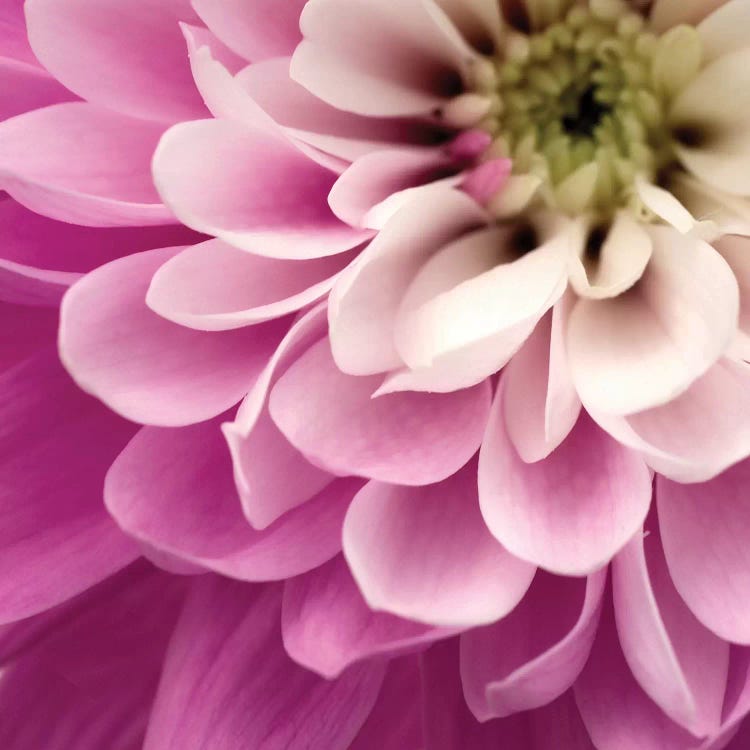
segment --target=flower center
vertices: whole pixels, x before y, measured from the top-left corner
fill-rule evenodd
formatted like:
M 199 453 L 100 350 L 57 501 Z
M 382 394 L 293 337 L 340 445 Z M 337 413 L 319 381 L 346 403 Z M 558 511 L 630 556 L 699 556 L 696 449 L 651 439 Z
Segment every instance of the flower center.
M 513 160 L 513 174 L 532 174 L 540 179 L 539 195 L 547 206 L 572 214 L 587 210 L 607 215 L 627 206 L 645 220 L 650 218 L 634 187 L 638 176 L 652 182 L 675 162 L 674 135 L 670 128 L 668 114 L 673 98 L 693 79 L 701 65 L 701 43 L 693 27 L 676 27 L 660 37 L 647 29 L 645 19 L 620 0 L 591 0 L 588 6 L 576 5 L 559 21 L 534 34 L 510 32 L 497 56 L 482 59 L 473 69 L 472 89 L 492 102 L 479 127 L 489 131 L 495 140 L 487 156 L 507 156 Z

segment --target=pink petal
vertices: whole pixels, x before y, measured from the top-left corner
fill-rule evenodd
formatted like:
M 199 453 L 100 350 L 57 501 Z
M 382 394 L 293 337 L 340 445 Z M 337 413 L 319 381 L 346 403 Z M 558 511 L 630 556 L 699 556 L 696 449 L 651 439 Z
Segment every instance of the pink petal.
M 372 232 L 347 227 L 333 215 L 325 199 L 335 180 L 335 175 L 311 160 L 281 136 L 260 128 L 229 121 L 204 120 L 175 126 L 165 134 L 154 157 L 154 179 L 164 200 L 183 222 L 197 230 L 212 234 L 240 248 L 271 257 L 302 259 L 334 254 L 352 248 L 369 238 Z
M 490 536 L 481 518 L 476 500 L 476 462 L 472 461 L 466 468 L 441 483 L 415 488 L 371 482 L 357 494 L 346 516 L 343 533 L 344 552 L 354 577 L 370 607 L 421 622 L 449 627 L 468 627 L 492 622 L 512 611 L 530 585 L 535 569 L 512 556 Z
M 105 500 L 110 511 L 118 522 L 129 534 L 163 552 L 230 576 L 251 581 L 281 579 L 304 572 L 330 559 L 340 551 L 340 529 L 348 505 L 361 483 L 348 479 L 333 483 L 316 497 L 261 532 L 253 530 L 244 518 L 232 479 L 231 462 L 219 428 L 219 419 L 177 430 L 147 428 L 140 432 L 119 456 L 108 473 L 105 488 Z
M 299 28 L 299 18 L 306 0 L 285 0 L 281 3 L 276 0 L 254 0 L 250 3 L 240 0 L 193 0 L 193 6 L 207 26 L 226 44 L 238 54 L 252 62 L 291 54 L 302 38 Z
M 5 750 L 101 750 L 105 748 L 132 750 L 140 746 L 145 732 L 165 650 L 182 602 L 183 583 L 143 565 L 135 565 L 74 602 L 75 606 L 52 612 L 54 625 L 47 621 L 33 643 L 3 670 L 0 687 L 4 721 L 0 724 L 0 742 Z
M 625 418 L 596 415 L 597 421 L 620 442 L 641 452 L 650 466 L 658 472 L 676 481 L 687 482 L 707 481 L 750 454 L 750 393 L 748 386 L 750 367 L 745 363 L 722 359 L 692 385 L 687 391 L 667 404 Z
M 80 274 L 41 270 L 22 265 L 0 258 L 0 300 L 17 305 L 46 306 L 58 307 L 62 296 L 72 284 L 80 278 Z
M 419 698 L 421 687 L 421 675 L 416 657 L 408 657 L 389 662 L 387 673 L 376 704 L 348 750 L 400 750 L 423 747 L 422 714 L 422 703 Z
M 699 623 L 679 596 L 669 576 L 657 528 L 650 528 L 646 535 L 637 534 L 613 561 L 613 586 L 616 621 L 623 652 L 633 674 L 643 689 L 671 719 L 698 737 L 714 733 L 719 729 L 729 662 L 729 645 L 712 634 Z
M 380 663 L 355 667 L 336 681 L 327 681 L 295 665 L 284 652 L 279 631 L 280 593 L 276 587 L 255 587 L 210 576 L 197 581 L 180 619 L 168 655 L 147 736 L 143 750 L 175 750 L 201 746 L 215 750 L 237 750 L 241 747 L 262 750 L 346 750 L 375 704 L 385 671 Z
M 278 123 L 286 128 L 297 138 L 328 153 L 350 161 L 371 152 L 404 145 L 426 145 L 440 138 L 442 132 L 438 125 L 399 118 L 375 118 L 358 115 L 335 108 L 316 97 L 289 76 L 289 58 L 264 61 L 248 66 L 236 76 L 237 83 Z
M 575 687 L 575 697 L 584 723 L 597 750 L 682 750 L 699 747 L 700 742 L 668 718 L 648 697 L 642 690 L 631 673 L 620 649 L 612 608 L 608 603 L 604 609 L 590 658 Z
M 233 460 L 235 480 L 246 518 L 255 529 L 264 529 L 289 510 L 298 506 L 315 495 L 333 479 L 332 475 L 313 466 L 283 435 L 270 417 L 266 405 L 270 388 L 284 371 L 313 343 L 325 334 L 325 303 L 322 303 L 298 320 L 290 329 L 241 405 L 233 422 L 221 425 Z
M 334 363 L 327 339 L 314 345 L 293 364 L 274 386 L 269 402 L 271 416 L 288 440 L 314 463 L 332 473 L 361 475 L 369 478 L 409 485 L 417 485 L 440 481 L 455 472 L 469 460 L 479 446 L 490 406 L 490 385 L 487 380 L 473 388 L 448 394 L 394 394 L 373 399 L 372 395 L 380 381 L 379 377 L 353 377 L 341 373 Z
M 716 9 L 727 2 L 727 0 L 655 0 L 650 16 L 653 25 L 657 31 L 662 32 L 681 24 L 696 24 Z
M 339 178 L 329 194 L 329 203 L 333 211 L 340 219 L 354 226 L 366 226 L 382 228 L 373 211 L 376 206 L 397 193 L 431 183 L 449 174 L 454 175 L 459 169 L 442 148 L 403 148 L 393 150 L 372 152 L 357 159 Z
M 130 419 L 143 423 L 176 426 L 202 421 L 222 412 L 239 401 L 252 385 L 286 329 L 284 321 L 233 331 L 210 333 L 191 330 L 167 321 L 153 313 L 145 304 L 146 289 L 155 271 L 178 252 L 178 248 L 167 248 L 133 255 L 115 261 L 87 275 L 69 291 L 63 302 L 61 313 L 60 348 L 62 359 L 80 386 L 105 401 L 113 409 Z
M 129 115 L 168 122 L 200 117 L 205 111 L 193 83 L 178 22 L 197 20 L 188 0 L 162 0 L 156 5 L 148 0 L 133 0 L 123 5 L 119 0 L 30 0 L 25 5 L 29 37 L 34 51 L 45 67 L 67 87 L 87 100 Z
M 591 411 L 624 415 L 661 405 L 677 397 L 710 368 L 728 347 L 736 331 L 739 305 L 737 284 L 729 266 L 711 246 L 701 240 L 681 235 L 671 228 L 654 226 L 649 229 L 654 245 L 652 258 L 639 284 L 628 292 L 607 300 L 581 300 L 573 310 L 568 325 L 568 348 L 572 375 L 582 401 Z
M 27 209 L 12 199 L 0 200 L 0 230 L 3 240 L 0 246 L 0 257 L 26 267 L 65 272 L 85 272 L 122 256 L 154 248 L 189 244 L 200 236 L 180 225 L 105 228 L 80 226 L 50 219 Z
M 596 570 L 608 562 L 641 526 L 651 503 L 651 476 L 641 457 L 610 439 L 583 411 L 575 426 L 564 442 L 544 460 L 532 464 L 524 463 L 509 440 L 502 413 L 503 385 L 500 386 L 480 453 L 479 474 L 479 496 L 483 516 L 493 535 L 514 554 L 552 572 L 568 575 L 583 575 Z
M 442 105 L 454 92 L 461 51 L 451 44 L 425 2 L 405 0 L 397 5 L 371 0 L 313 0 L 305 5 L 300 24 L 305 39 L 297 48 L 292 59 L 291 76 L 321 99 L 340 109 L 371 116 L 423 115 Z
M 562 306 L 558 303 L 539 323 L 518 353 L 512 358 L 505 371 L 503 407 L 506 427 L 509 439 L 524 462 L 531 463 L 544 459 L 563 442 L 577 421 L 581 406 L 569 375 L 564 353 Z
M 41 68 L 29 45 L 28 41 L 24 11 L 24 4 L 22 0 L 11 0 L 0 7 L 0 56 L 26 62 Z
M 742 593 L 750 584 L 750 549 L 747 544 L 750 522 L 750 499 L 747 492 L 747 484 L 750 478 L 750 461 L 744 461 L 711 481 L 701 484 L 677 484 L 661 477 L 657 479 L 657 498 L 660 526 L 666 559 L 675 587 L 698 619 L 723 639 L 750 644 L 750 602 Z
M 0 121 L 31 110 L 75 99 L 75 95 L 61 85 L 38 65 L 3 56 L 3 50 L 0 48 L 0 89 L 3 93 L 3 97 L 0 101 Z
M 468 631 L 461 638 L 461 675 L 467 702 L 477 719 L 481 721 L 543 706 L 562 695 L 573 683 L 583 668 L 595 637 L 606 579 L 606 569 L 586 579 L 562 578 L 538 571 L 529 590 L 515 610 L 496 624 Z
M 175 221 L 170 212 L 161 202 L 153 186 L 150 169 L 151 156 L 163 129 L 162 125 L 134 119 L 82 102 L 70 102 L 28 112 L 0 123 L 0 185 L 17 200 L 33 210 L 55 219 L 92 226 L 163 224 Z
M 337 365 L 345 372 L 355 375 L 368 375 L 401 366 L 402 361 L 396 350 L 393 335 L 399 305 L 410 283 L 422 265 L 440 248 L 483 222 L 485 215 L 468 197 L 451 188 L 417 196 L 393 216 L 354 263 L 338 279 L 330 296 L 329 317 L 331 346 Z
M 145 300 L 150 308 L 163 317 L 181 325 L 200 330 L 225 330 L 237 328 L 284 316 L 317 301 L 329 291 L 341 271 L 352 259 L 351 255 L 343 254 L 317 259 L 294 261 L 262 257 L 233 247 L 219 240 L 212 240 L 185 249 L 162 266 L 154 275 Z
M 116 417 L 79 391 L 64 372 L 50 347 L 2 374 L 3 402 L 0 479 L 3 521 L 0 542 L 0 621 L 6 622 L 32 615 L 67 599 L 121 569 L 138 556 L 138 548 L 118 530 L 106 513 L 101 500 L 101 487 L 106 469 L 134 432 L 134 427 Z
M 340 556 L 306 574 L 285 582 L 282 625 L 285 648 L 292 658 L 300 664 L 328 678 L 336 677 L 353 663 L 382 654 L 391 656 L 397 654 L 425 648 L 433 641 L 451 635 L 454 631 L 422 625 L 387 614 L 371 611 L 359 591 L 343 558 Z

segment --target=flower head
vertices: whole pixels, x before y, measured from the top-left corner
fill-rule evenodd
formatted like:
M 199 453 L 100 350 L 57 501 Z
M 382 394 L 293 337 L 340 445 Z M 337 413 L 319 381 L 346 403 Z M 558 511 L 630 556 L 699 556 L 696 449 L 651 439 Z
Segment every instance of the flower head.
M 129 748 L 382 748 L 572 750 L 742 748 L 747 739 L 750 560 L 747 555 L 750 422 L 748 214 L 750 139 L 746 0 L 700 2 L 600 0 L 208 0 L 192 1 L 29 0 L 0 23 L 1 70 L 25 82 L 0 123 L 0 204 L 1 339 L 12 344 L 0 381 L 8 403 L 2 475 L 9 520 L 0 534 L 0 652 L 4 665 L 0 696 L 20 718 L 0 742 L 12 749 L 31 736 L 36 750 L 99 747 L 107 736 Z M 47 720 L 39 732 L 23 718 L 45 701 Z M 124 665 L 122 648 L 140 652 Z

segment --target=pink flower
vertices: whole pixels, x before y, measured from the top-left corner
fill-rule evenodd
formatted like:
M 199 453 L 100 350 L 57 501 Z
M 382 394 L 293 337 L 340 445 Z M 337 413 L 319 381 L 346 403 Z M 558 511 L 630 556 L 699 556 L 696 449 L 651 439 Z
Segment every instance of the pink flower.
M 2 747 L 260 748 L 480 750 L 501 745 L 531 750 L 742 749 L 748 742 L 750 617 L 745 486 L 750 463 L 746 305 L 748 171 L 746 3 L 444 0 L 211 0 L 117 3 L 107 0 L 27 0 L 0 11 L 0 71 L 11 87 L 0 125 L 0 289 L 3 349 L 5 530 L 0 581 L 0 691 L 11 716 Z

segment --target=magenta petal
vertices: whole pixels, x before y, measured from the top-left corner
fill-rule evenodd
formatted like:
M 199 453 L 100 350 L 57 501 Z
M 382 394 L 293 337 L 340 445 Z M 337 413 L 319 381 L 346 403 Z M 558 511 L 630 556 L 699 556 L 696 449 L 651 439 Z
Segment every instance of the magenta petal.
M 371 482 L 357 494 L 347 514 L 343 534 L 344 552 L 355 579 L 370 607 L 426 623 L 448 627 L 467 627 L 490 623 L 508 614 L 518 603 L 528 588 L 534 575 L 534 567 L 510 555 L 488 532 L 479 513 L 476 491 L 476 461 L 441 483 L 415 488 Z
M 304 572 L 321 564 L 339 552 L 341 524 L 348 505 L 361 483 L 347 478 L 331 484 L 317 496 L 261 532 L 252 529 L 243 515 L 232 477 L 231 462 L 219 427 L 220 419 L 176 430 L 146 427 L 133 439 L 113 464 L 107 476 L 104 494 L 107 506 L 118 522 L 132 535 L 157 549 L 186 561 L 244 580 L 281 579 Z
M 425 750 L 432 750 L 546 750 L 594 750 L 570 692 L 540 709 L 516 714 L 507 718 L 479 723 L 470 712 L 462 694 L 458 671 L 458 643 L 454 640 L 436 645 L 422 657 L 423 686 L 425 706 Z
M 268 257 L 302 259 L 335 254 L 359 245 L 372 235 L 371 231 L 349 227 L 336 218 L 329 207 L 326 198 L 336 178 L 335 174 L 309 158 L 279 132 L 228 120 L 203 120 L 174 126 L 163 137 L 153 161 L 154 179 L 164 200 L 182 221 L 196 230 L 212 234 L 237 247 Z
M 193 6 L 207 26 L 229 47 L 249 61 L 254 62 L 268 58 L 290 55 L 302 38 L 299 26 L 299 17 L 307 0 L 254 0 L 250 2 L 243 0 L 193 0 Z
M 469 460 L 479 446 L 488 414 L 491 387 L 487 380 L 472 388 L 446 394 L 400 393 L 371 398 L 383 378 L 350 376 L 340 373 L 333 360 L 328 339 L 317 343 L 298 359 L 279 380 L 271 392 L 269 404 L 271 416 L 289 441 L 316 464 L 334 473 L 360 475 L 378 480 L 409 485 L 420 485 L 439 481 L 454 473 Z
M 189 329 L 170 322 L 153 313 L 145 304 L 146 290 L 155 271 L 181 248 L 166 248 L 133 255 L 115 261 L 87 275 L 68 292 L 62 304 L 60 339 L 61 357 L 81 388 L 105 401 L 110 407 L 128 418 L 142 423 L 175 426 L 202 421 L 222 412 L 240 400 L 253 384 L 288 326 L 283 320 L 233 331 L 208 333 Z
M 570 575 L 582 575 L 598 569 L 613 557 L 641 526 L 651 504 L 651 477 L 645 462 L 634 452 L 622 446 L 604 433 L 584 411 L 566 440 L 544 460 L 532 464 L 524 463 L 509 440 L 501 408 L 504 387 L 501 383 L 480 453 L 479 494 L 483 516 L 493 534 L 512 553 L 553 572 Z
M 105 472 L 135 429 L 103 408 L 95 401 L 79 391 L 62 369 L 53 351 L 47 350 L 5 372 L 0 379 L 3 396 L 0 442 L 0 480 L 3 523 L 0 527 L 0 620 L 5 622 L 32 615 L 69 598 L 124 567 L 139 555 L 137 546 L 118 530 L 106 513 L 102 500 L 102 485 Z
M 747 489 L 750 478 L 750 460 L 746 460 L 704 484 L 677 484 L 661 477 L 657 478 L 657 497 L 659 520 L 667 564 L 677 590 L 699 620 L 723 639 L 750 644 L 750 599 L 741 593 L 750 589 L 750 548 L 747 543 L 750 532 L 750 498 Z
M 29 37 L 35 53 L 48 70 L 68 88 L 90 101 L 133 116 L 170 122 L 201 117 L 205 110 L 193 83 L 178 22 L 197 20 L 188 0 L 161 0 L 156 4 L 147 0 L 131 0 L 124 4 L 116 0 L 30 0 L 25 4 Z
M 209 576 L 197 581 L 172 639 L 144 750 L 181 750 L 202 747 L 218 750 L 347 750 L 375 703 L 384 675 L 384 666 L 378 663 L 354 667 L 337 680 L 327 681 L 293 663 L 284 651 L 280 635 L 280 591 L 275 587 L 252 586 Z
M 461 636 L 461 670 L 465 696 L 475 716 L 482 721 L 542 706 L 559 697 L 571 686 L 584 666 L 595 637 L 606 579 L 606 569 L 584 579 L 562 578 L 539 571 L 526 595 L 516 609 L 498 623 L 469 631 Z
M 454 631 L 427 626 L 369 609 L 354 581 L 343 557 L 339 556 L 315 570 L 286 582 L 284 591 L 282 620 L 284 643 L 287 651 L 295 661 L 325 677 L 336 677 L 353 663 L 379 654 L 392 655 L 424 648 L 433 641 L 451 635 Z
M 407 657 L 389 662 L 387 673 L 376 704 L 348 750 L 400 750 L 423 747 L 422 712 L 422 702 L 419 698 L 421 687 L 421 676 L 417 657 Z
M 684 750 L 698 747 L 700 742 L 668 718 L 644 693 L 630 671 L 621 651 L 611 605 L 606 603 L 590 658 L 575 687 L 576 700 L 585 725 L 597 750 Z
M 17 305 L 0 301 L 0 374 L 21 363 L 38 353 L 52 348 L 56 336 L 58 321 L 58 311 L 52 307 Z
M 157 123 L 134 119 L 84 102 L 70 102 L 26 113 L 0 123 L 0 186 L 20 202 L 33 210 L 55 219 L 92 226 L 144 225 L 170 223 L 174 221 L 171 213 L 161 202 L 153 184 L 150 167 L 151 158 L 164 126 Z
M 667 570 L 658 530 L 653 523 L 648 523 L 649 534 L 637 534 L 613 561 L 613 587 L 616 621 L 623 652 L 633 674 L 643 689 L 670 718 L 698 736 L 714 733 L 719 729 L 729 662 L 729 645 L 701 625 L 677 593 Z
M 122 256 L 154 248 L 183 245 L 193 242 L 199 235 L 179 225 L 110 228 L 88 227 L 53 220 L 31 211 L 12 199 L 0 200 L 0 232 L 2 239 L 0 246 L 0 258 L 28 267 L 50 271 L 73 272 L 86 272 Z
M 4 670 L 0 682 L 0 697 L 3 707 L 3 720 L 0 724 L 0 743 L 4 750 L 116 750 L 135 750 L 141 746 L 157 686 L 163 657 L 183 599 L 183 582 L 155 571 L 148 565 L 138 563 L 67 606 L 43 615 L 44 624 Z

